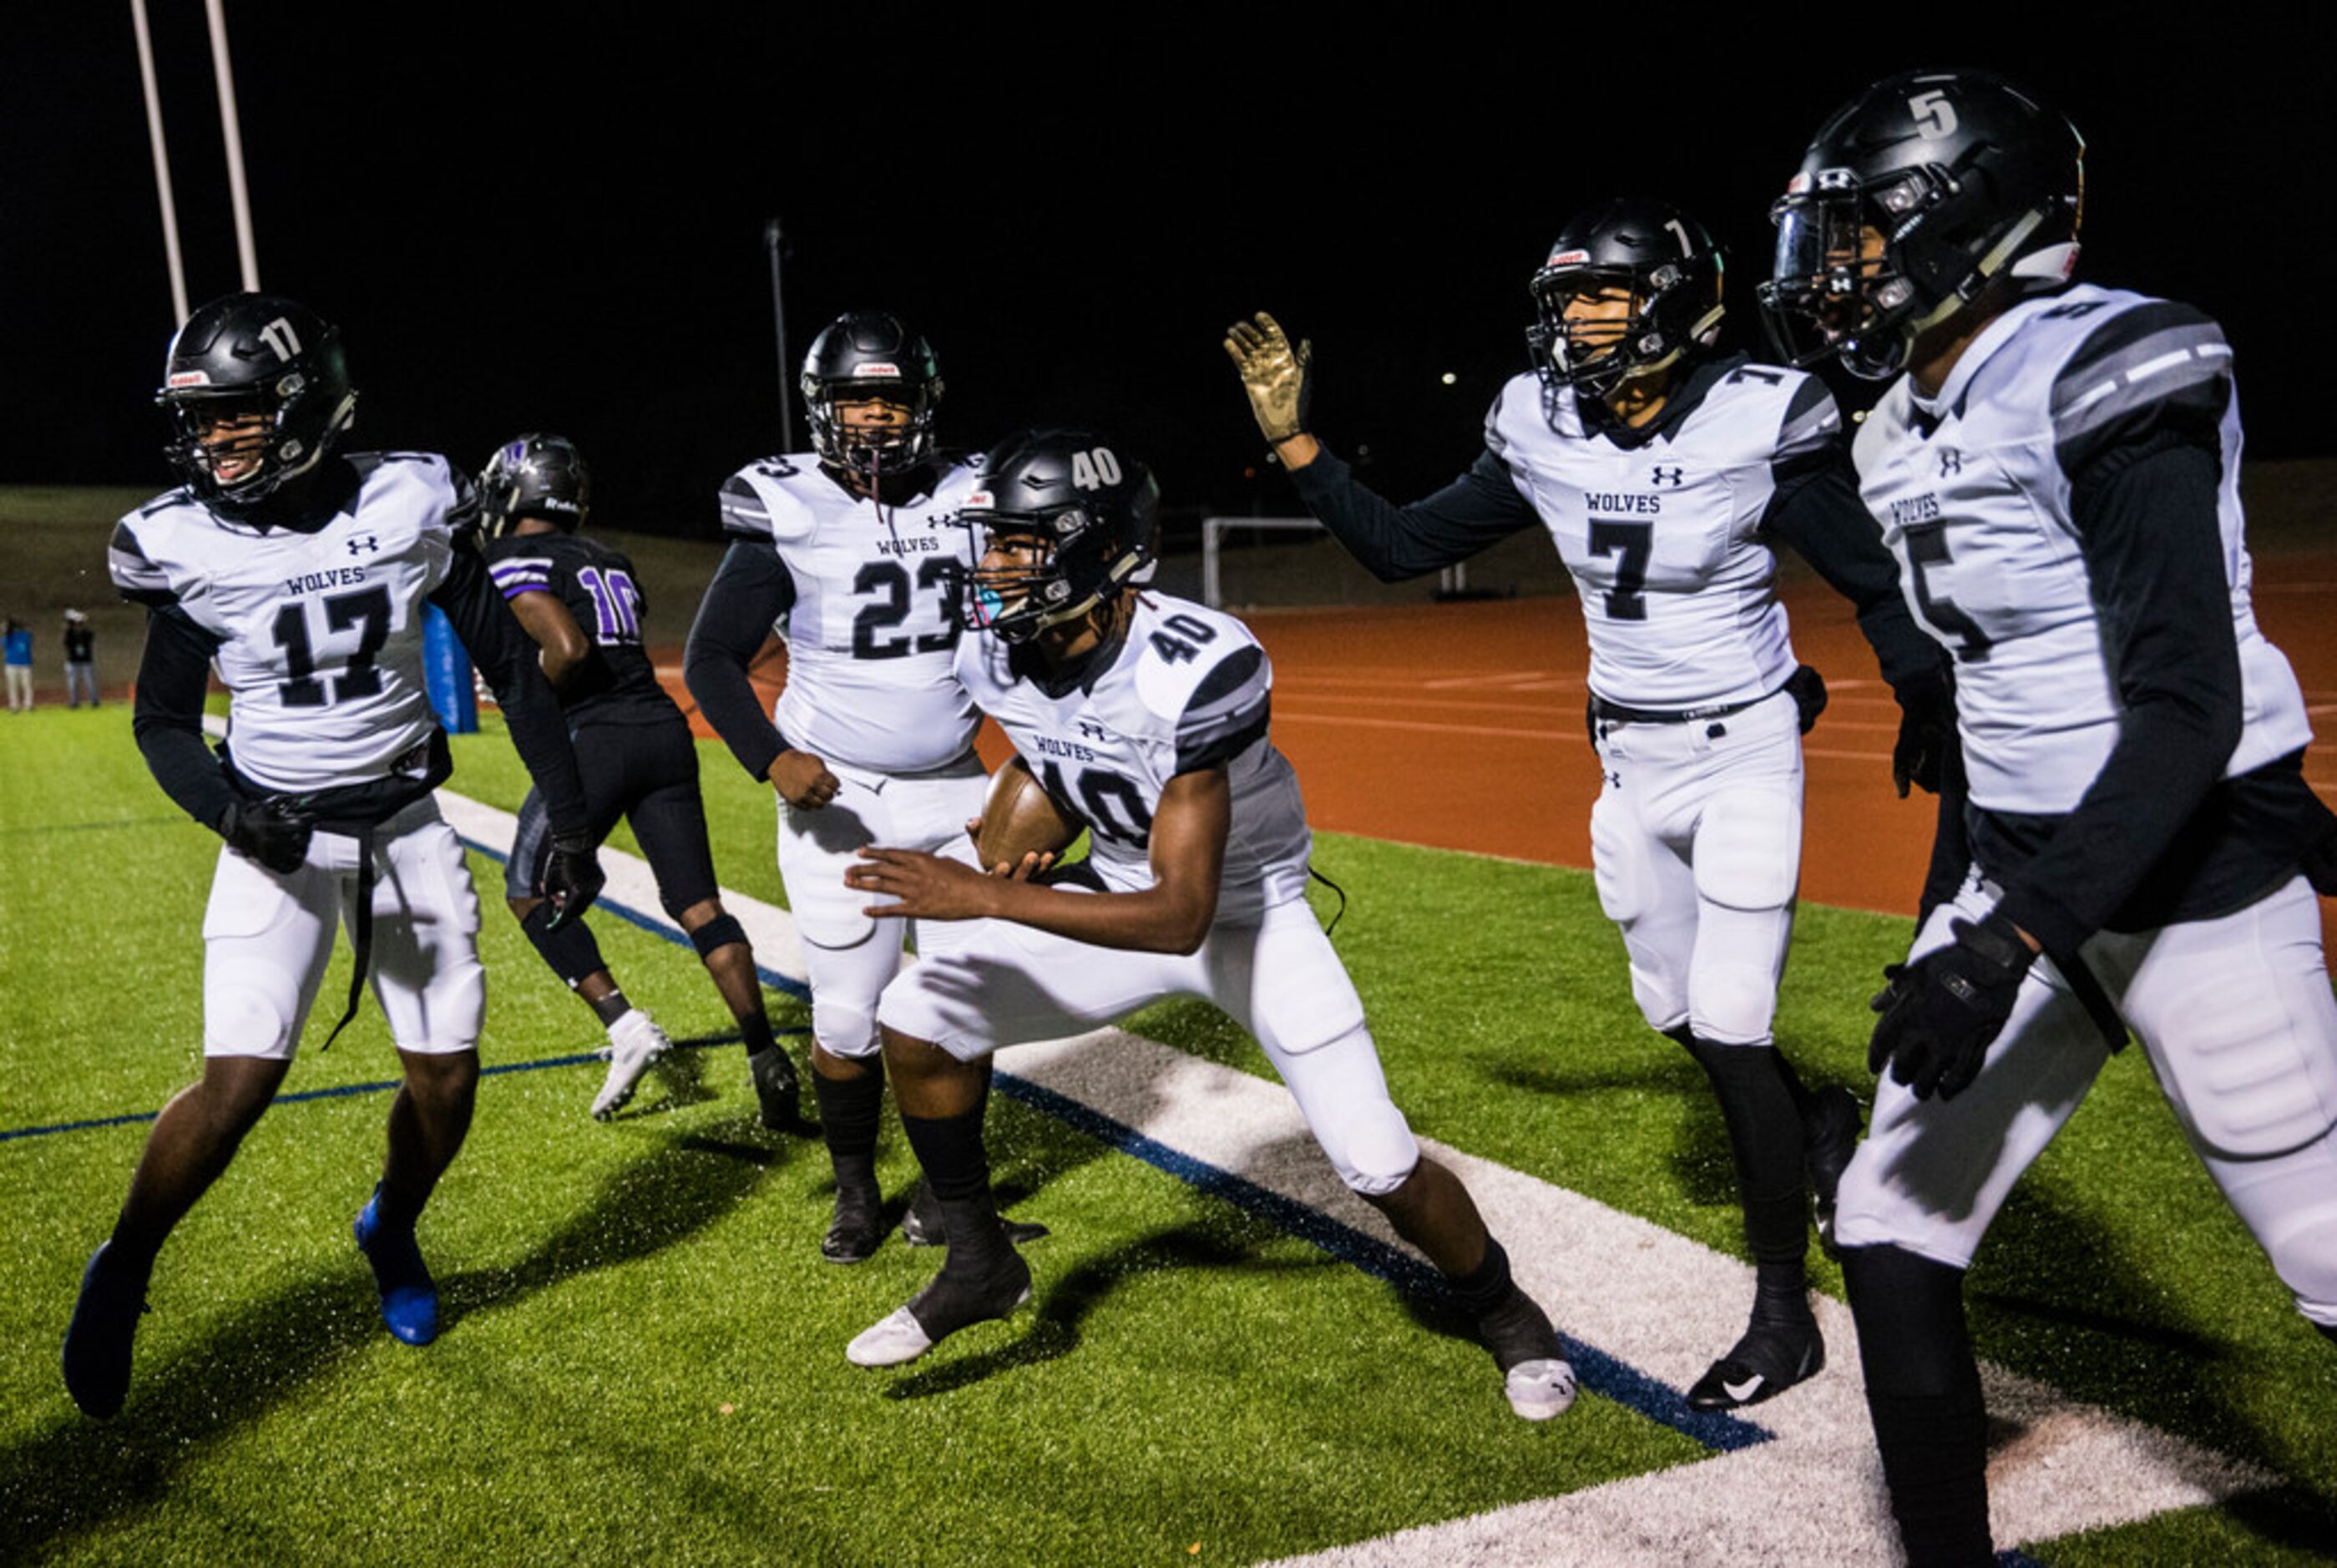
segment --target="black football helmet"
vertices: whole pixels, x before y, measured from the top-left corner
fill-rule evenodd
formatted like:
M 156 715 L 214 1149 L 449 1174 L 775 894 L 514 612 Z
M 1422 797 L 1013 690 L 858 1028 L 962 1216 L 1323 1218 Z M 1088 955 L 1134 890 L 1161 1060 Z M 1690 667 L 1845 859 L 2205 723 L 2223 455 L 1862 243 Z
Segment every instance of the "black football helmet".
M 1527 335 L 1533 361 L 1546 386 L 1567 385 L 1589 397 L 1604 397 L 1628 377 L 1664 368 L 1716 343 L 1723 315 L 1721 248 L 1701 223 L 1677 207 L 1649 200 L 1613 199 L 1579 213 L 1565 225 L 1530 285 L 1539 318 Z M 1566 304 L 1579 295 L 1627 289 L 1632 298 L 1628 320 L 1613 324 L 1568 323 Z
M 2002 279 L 2017 297 L 2062 285 L 2075 268 L 2082 204 L 2083 140 L 2066 119 L 1991 73 L 1963 69 L 1902 73 L 1875 83 L 1832 116 L 1817 133 L 1772 216 L 1777 230 L 1773 275 L 1759 294 L 1776 347 L 1791 363 L 1807 366 L 1833 353 L 1857 376 L 1880 379 L 1900 371 L 1915 339 Z
M 501 446 L 482 471 L 477 481 L 484 532 L 489 537 L 500 537 L 527 515 L 543 518 L 568 534 L 582 528 L 589 513 L 591 491 L 589 469 L 575 445 L 561 436 L 537 433 L 518 436 Z
M 978 563 L 994 538 L 1035 539 L 1041 547 L 1037 564 L 1001 571 L 976 569 L 960 606 L 964 623 L 1013 643 L 1027 642 L 1043 629 L 1086 614 L 1128 583 L 1152 557 L 1159 491 L 1149 468 L 1104 436 L 1082 430 L 1044 429 L 1013 435 L 991 451 L 957 520 L 973 529 L 972 546 Z
M 822 462 L 873 483 L 883 474 L 897 474 L 924 462 L 934 452 L 935 419 L 944 387 L 935 356 L 928 342 L 898 317 L 885 311 L 855 311 L 838 318 L 813 339 L 799 378 L 815 449 Z M 879 397 L 909 408 L 909 423 L 875 437 L 847 436 L 836 409 L 837 403 Z
M 247 291 L 213 299 L 195 310 L 173 336 L 157 402 L 171 419 L 173 436 L 165 454 L 199 499 L 240 505 L 256 504 L 322 459 L 350 424 L 356 403 L 337 329 L 296 301 L 278 296 Z M 205 446 L 202 434 L 215 421 L 247 415 L 263 416 L 262 430 L 249 441 Z M 222 479 L 220 466 L 232 459 L 240 471 Z

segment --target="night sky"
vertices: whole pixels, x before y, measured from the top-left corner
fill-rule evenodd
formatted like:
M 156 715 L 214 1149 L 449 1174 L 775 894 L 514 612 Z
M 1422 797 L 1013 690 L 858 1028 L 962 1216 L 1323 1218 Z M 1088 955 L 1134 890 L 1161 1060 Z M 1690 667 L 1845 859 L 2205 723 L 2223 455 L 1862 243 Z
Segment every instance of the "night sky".
M 1823 116 L 1873 78 L 1912 64 L 1977 63 L 2005 71 L 2068 112 L 2089 141 L 2084 277 L 2190 300 L 2221 318 L 2235 344 L 2252 457 L 2337 455 L 2337 426 L 2316 374 L 2332 348 L 2328 168 L 2337 138 L 2321 42 L 2236 25 L 2225 36 L 2091 38 L 2058 26 L 1962 41 L 1906 44 L 1842 11 L 1830 45 L 1774 29 L 1706 34 L 1671 8 L 1586 10 L 1542 37 L 1454 20 L 1433 31 L 1361 33 L 1353 10 L 1239 33 L 1163 8 L 1005 23 L 985 6 L 938 29 L 805 23 L 806 7 L 229 3 L 261 279 L 342 325 L 363 400 L 355 446 L 445 450 L 473 468 L 507 435 L 544 427 L 575 437 L 595 466 L 599 524 L 712 536 L 712 491 L 730 469 L 782 446 L 765 220 L 783 220 L 793 353 L 844 309 L 898 309 L 935 342 L 949 386 L 944 439 L 978 446 L 1023 423 L 1100 424 L 1154 460 L 1172 507 L 1290 512 L 1295 501 L 1269 471 L 1218 339 L 1232 318 L 1265 307 L 1317 342 L 1316 429 L 1340 451 L 1369 446 L 1378 484 L 1403 498 L 1447 480 L 1475 455 L 1484 405 L 1523 360 L 1527 279 L 1568 213 L 1609 193 L 1666 195 L 1701 214 L 1728 245 L 1732 345 L 1760 346 L 1751 287 L 1767 273 L 1767 210 Z M 11 396 L 0 482 L 170 484 L 151 397 L 173 324 L 127 0 L 83 0 L 12 15 L 0 122 L 9 157 L 0 246 Z M 200 0 L 151 0 L 192 299 L 239 286 L 219 126 Z

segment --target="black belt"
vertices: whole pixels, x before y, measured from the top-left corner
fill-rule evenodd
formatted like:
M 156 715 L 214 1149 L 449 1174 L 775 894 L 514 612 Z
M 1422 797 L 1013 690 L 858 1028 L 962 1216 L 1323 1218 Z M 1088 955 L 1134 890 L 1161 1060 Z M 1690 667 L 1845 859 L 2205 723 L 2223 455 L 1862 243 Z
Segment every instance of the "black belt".
M 1739 712 L 1768 699 L 1767 695 L 1744 701 L 1683 710 L 1657 710 L 1635 708 L 1613 702 L 1593 694 L 1590 700 L 1592 717 L 1599 722 L 1670 724 L 1717 719 Z

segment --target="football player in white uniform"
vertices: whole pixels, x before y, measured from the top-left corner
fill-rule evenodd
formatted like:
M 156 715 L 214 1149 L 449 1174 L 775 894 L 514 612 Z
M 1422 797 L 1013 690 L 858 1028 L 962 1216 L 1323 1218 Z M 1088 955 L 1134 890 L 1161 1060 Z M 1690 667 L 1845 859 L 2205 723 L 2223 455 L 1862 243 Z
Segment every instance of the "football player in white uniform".
M 991 635 L 966 640 L 955 653 L 959 678 L 1003 729 L 1060 808 L 1089 828 L 1095 892 L 984 874 L 963 859 L 892 847 L 865 850 L 850 885 L 885 898 L 869 914 L 963 925 L 962 941 L 925 958 L 885 990 L 880 1007 L 885 1053 L 911 1143 L 946 1217 L 949 1254 L 937 1278 L 911 1302 L 852 1341 L 848 1357 L 864 1367 L 910 1361 L 957 1328 L 1006 1314 L 1029 1295 L 1031 1275 L 992 1210 L 981 1118 L 988 1058 L 998 1047 L 1077 1033 L 1171 995 L 1208 997 L 1257 1035 L 1340 1175 L 1442 1271 L 1477 1322 L 1520 1415 L 1548 1419 L 1571 1402 L 1575 1378 L 1546 1315 L 1520 1288 L 1460 1180 L 1421 1152 L 1387 1089 L 1356 992 L 1305 900 L 1311 842 L 1294 771 L 1267 739 L 1270 674 L 1263 652 L 1239 622 L 1194 603 L 1141 593 L 1133 579 L 1149 558 L 1159 493 L 1147 468 L 1100 436 L 1058 430 L 1024 433 L 992 451 L 963 513 L 983 551 L 966 603 L 970 618 Z
M 474 521 L 475 503 L 464 475 L 435 454 L 338 454 L 355 404 L 337 331 L 290 299 L 245 292 L 194 311 L 173 339 L 159 399 L 175 424 L 170 456 L 187 483 L 122 519 L 112 535 L 109 568 L 122 594 L 149 607 L 148 635 L 136 688 L 135 736 L 157 782 L 180 808 L 225 838 L 205 918 L 204 1073 L 158 1116 L 112 1232 L 90 1260 L 63 1351 L 67 1390 L 87 1414 L 111 1416 L 127 1394 L 135 1330 L 153 1261 L 171 1230 L 224 1170 L 285 1077 L 330 956 L 336 923 L 348 926 L 357 958 L 346 1023 L 368 972 L 396 1042 L 405 1081 L 391 1103 L 384 1173 L 354 1225 L 394 1336 L 420 1346 L 438 1332 L 437 1292 L 414 1238 L 416 1219 L 468 1131 L 485 992 L 476 948 L 479 912 L 461 844 L 430 794 L 450 769 L 448 749 L 423 690 L 422 650 L 425 602 L 442 607 L 505 706 L 514 743 L 543 794 L 554 839 L 540 889 L 563 920 L 578 917 L 601 887 L 574 759 L 557 704 L 475 551 L 456 539 Z M 214 669 L 231 694 L 229 742 L 213 755 L 200 731 L 207 677 Z
M 773 1036 L 748 937 L 720 903 L 699 785 L 698 754 L 686 719 L 660 684 L 643 644 L 642 624 L 648 607 L 630 558 L 580 531 L 591 512 L 590 471 L 574 444 L 556 435 L 531 434 L 500 446 L 478 479 L 490 574 L 520 622 L 541 649 L 539 659 L 572 728 L 596 844 L 621 818 L 629 823 L 655 876 L 661 906 L 689 937 L 738 1026 L 763 1125 L 775 1132 L 800 1126 L 799 1090 L 793 1063 Z M 506 871 L 506 900 L 533 945 L 607 1028 L 609 1069 L 590 1110 L 604 1121 L 627 1103 L 650 1066 L 670 1048 L 669 1040 L 646 1010 L 633 1005 L 612 979 L 589 924 L 573 918 L 553 925 L 552 908 L 535 892 L 550 841 L 550 824 L 541 790 L 532 790 L 523 804 Z
M 904 942 L 931 954 L 950 932 L 866 916 L 842 880 L 859 847 L 899 843 L 973 858 L 963 824 L 980 812 L 986 780 L 972 743 L 980 717 L 952 668 L 961 630 L 952 605 L 964 570 L 953 534 L 939 530 L 970 489 L 970 466 L 935 447 L 935 416 L 944 388 L 935 355 L 924 337 L 889 312 L 851 312 L 835 320 L 810 345 L 800 378 L 816 451 L 752 463 L 725 482 L 719 497 L 729 548 L 703 600 L 687 647 L 684 679 L 704 715 L 751 776 L 778 794 L 777 861 L 805 952 L 813 999 L 813 1084 L 836 1182 L 834 1218 L 821 1248 L 829 1260 L 853 1264 L 872 1256 L 885 1230 L 875 1162 L 884 1083 L 875 1007 L 900 965 Z M 787 644 L 788 677 L 774 714 L 764 713 L 748 673 L 775 628 Z M 912 1242 L 931 1243 L 936 1217 L 924 1199 L 904 1228 Z
M 2313 886 L 2333 891 L 2332 818 L 2302 779 L 2308 721 L 2292 669 L 2254 623 L 2239 493 L 2240 434 L 2229 347 L 2215 322 L 2187 306 L 2068 280 L 2077 257 L 2083 143 L 2061 115 L 1984 72 L 1909 72 L 1874 84 L 1824 125 L 1778 205 L 1775 275 L 1763 298 L 1798 358 L 1833 354 L 1861 376 L 1895 377 L 1854 443 L 1860 483 L 1921 624 L 1955 656 L 1970 877 L 1925 926 L 1879 1007 L 1870 1062 L 1881 1073 L 1872 1129 L 1840 1187 L 1838 1227 L 1874 1427 L 1902 1539 L 1914 1563 L 1990 1562 L 1981 1389 L 1962 1311 L 1961 1279 L 2009 1189 L 2074 1111 L 2127 1026 L 2140 1040 L 2189 1140 L 2312 1323 L 2337 1339 L 2337 1032 Z
M 1805 1297 L 1808 1190 L 1824 1235 L 1836 1181 L 1857 1135 L 1856 1104 L 1843 1087 L 1808 1092 L 1773 1040 L 1773 1016 L 1796 897 L 1803 809 L 1802 736 L 1825 702 L 1817 671 L 1796 664 L 1774 584 L 1776 541 L 1789 543 L 1850 600 L 1904 711 L 1893 769 L 1902 796 L 1911 779 L 1936 790 L 1951 722 L 1945 664 L 1912 625 L 1853 489 L 1834 402 L 1815 377 L 1713 352 L 1724 310 L 1719 250 L 1700 223 L 1668 203 L 1619 199 L 1588 209 L 1565 225 L 1530 286 L 1540 318 L 1529 336 L 1536 368 L 1505 384 L 1486 419 L 1484 453 L 1462 477 L 1427 499 L 1398 508 L 1369 491 L 1305 429 L 1307 360 L 1267 315 L 1233 328 L 1227 342 L 1261 426 L 1311 509 L 1375 574 L 1391 581 L 1434 571 L 1524 529 L 1545 528 L 1578 585 L 1589 645 L 1589 724 L 1606 779 L 1590 827 L 1600 904 L 1625 936 L 1636 999 L 1648 1024 L 1682 1044 L 1708 1074 L 1728 1130 L 1757 1286 L 1746 1333 L 1688 1390 L 1692 1407 L 1723 1409 L 1768 1398 L 1822 1367 L 1824 1346 Z

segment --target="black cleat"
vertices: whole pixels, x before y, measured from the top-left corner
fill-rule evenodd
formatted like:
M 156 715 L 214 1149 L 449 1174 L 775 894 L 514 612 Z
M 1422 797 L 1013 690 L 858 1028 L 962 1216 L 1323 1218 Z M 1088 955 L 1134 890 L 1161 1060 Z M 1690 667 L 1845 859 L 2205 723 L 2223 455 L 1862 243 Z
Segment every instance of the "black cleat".
M 1814 1318 L 1794 1322 L 1765 1322 L 1756 1317 L 1739 1341 L 1689 1389 L 1686 1397 L 1690 1408 L 1702 1411 L 1728 1410 L 1763 1401 L 1815 1375 L 1824 1365 L 1824 1344 Z
M 1512 1286 L 1509 1298 L 1479 1319 L 1478 1333 L 1505 1377 L 1505 1393 L 1516 1415 L 1529 1420 L 1548 1420 L 1564 1412 L 1573 1402 L 1577 1389 L 1576 1375 L 1564 1355 L 1562 1341 L 1543 1309 L 1520 1289 Z
M 807 1129 L 800 1110 L 800 1086 L 797 1071 L 784 1046 L 776 1044 L 764 1051 L 748 1056 L 751 1083 L 758 1098 L 760 1125 L 767 1130 L 777 1132 L 802 1132 Z
M 147 1310 L 142 1280 L 124 1279 L 105 1263 L 109 1242 L 99 1246 L 87 1265 L 63 1348 L 63 1374 L 69 1395 L 83 1414 L 101 1419 L 113 1416 L 124 1403 L 131 1375 L 134 1338 L 141 1316 Z
M 868 1259 L 877 1249 L 884 1235 L 881 1191 L 872 1182 L 865 1184 L 838 1185 L 831 1224 L 821 1243 L 821 1254 L 829 1262 L 852 1265 Z
M 909 1303 L 852 1339 L 846 1357 L 855 1365 L 870 1367 L 900 1365 L 915 1359 L 946 1336 L 976 1323 L 1005 1318 L 1030 1298 L 1032 1276 L 1027 1263 L 1009 1247 L 997 1256 L 982 1274 L 953 1270 L 954 1259 Z
M 1842 1175 L 1853 1156 L 1861 1131 L 1860 1104 L 1848 1089 L 1836 1085 L 1815 1091 L 1804 1120 L 1805 1164 L 1814 1203 L 1814 1220 L 1822 1249 L 1830 1259 L 1840 1257 L 1834 1235 L 1836 1197 Z
M 901 1224 L 902 1236 L 906 1244 L 913 1247 L 945 1246 L 946 1229 L 939 1201 L 922 1180 Z M 1001 1219 L 1008 1240 L 1017 1247 L 1049 1236 L 1051 1230 L 1042 1223 Z

